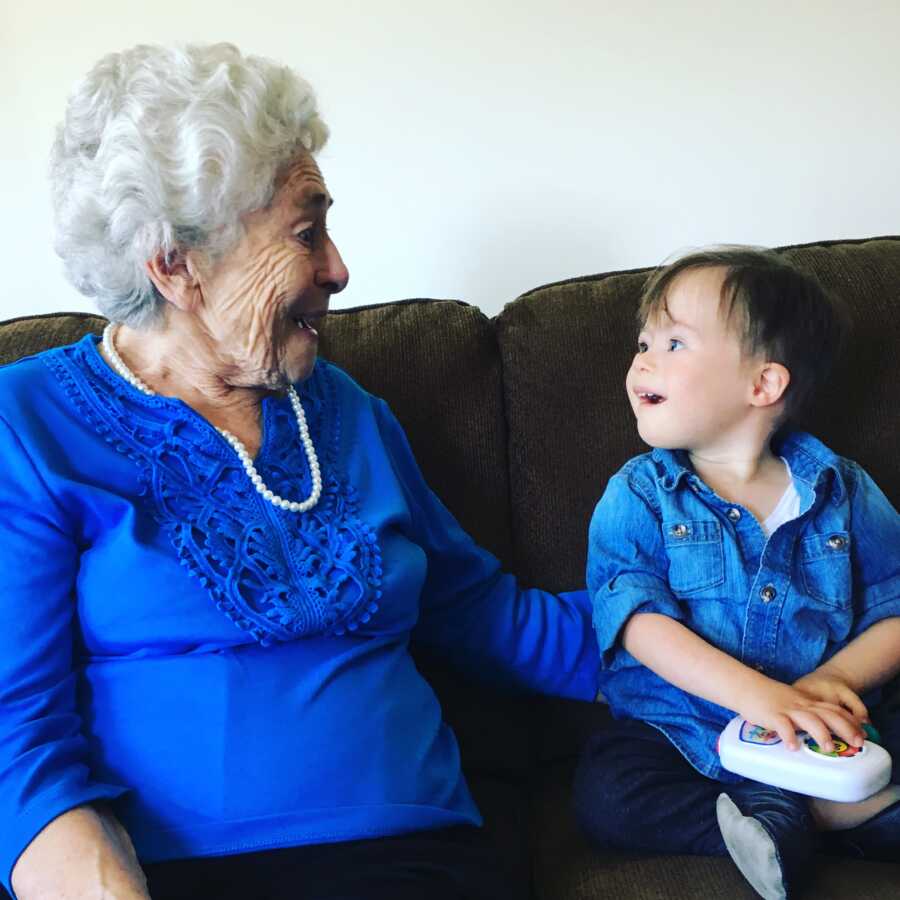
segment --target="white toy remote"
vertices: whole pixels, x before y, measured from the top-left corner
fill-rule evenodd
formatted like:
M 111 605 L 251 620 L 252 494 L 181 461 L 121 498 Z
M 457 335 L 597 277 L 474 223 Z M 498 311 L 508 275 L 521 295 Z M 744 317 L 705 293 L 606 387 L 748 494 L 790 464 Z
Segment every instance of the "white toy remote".
M 719 737 L 717 748 L 722 766 L 727 770 L 751 779 L 806 795 L 842 802 L 855 802 L 873 795 L 889 782 L 892 768 L 891 757 L 883 747 L 868 740 L 860 747 L 853 747 L 838 738 L 833 738 L 834 750 L 825 754 L 807 732 L 796 732 L 801 745 L 797 751 L 788 750 L 777 733 L 737 717 L 730 721 Z

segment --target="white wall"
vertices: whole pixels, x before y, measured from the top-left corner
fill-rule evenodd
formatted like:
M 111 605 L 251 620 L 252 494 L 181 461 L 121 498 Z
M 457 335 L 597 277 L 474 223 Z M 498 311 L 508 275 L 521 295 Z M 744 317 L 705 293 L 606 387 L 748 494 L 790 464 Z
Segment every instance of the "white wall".
M 772 244 L 900 233 L 900 4 L 895 0 L 766 0 L 762 2 L 515 0 L 435 2 L 392 0 L 266 0 L 259 2 L 81 0 L 72 4 L 8 3 L 0 14 L 2 261 L 0 317 L 92 307 L 65 282 L 51 246 L 49 194 L 45 181 L 46 155 L 70 85 L 103 54 L 140 42 L 232 40 L 245 50 L 292 64 L 315 84 L 333 138 L 320 159 L 336 203 L 330 226 L 351 270 L 351 285 L 334 305 L 347 306 L 413 296 L 462 298 L 493 314 L 519 293 L 541 283 L 582 274 L 656 263 L 680 248 L 718 241 Z

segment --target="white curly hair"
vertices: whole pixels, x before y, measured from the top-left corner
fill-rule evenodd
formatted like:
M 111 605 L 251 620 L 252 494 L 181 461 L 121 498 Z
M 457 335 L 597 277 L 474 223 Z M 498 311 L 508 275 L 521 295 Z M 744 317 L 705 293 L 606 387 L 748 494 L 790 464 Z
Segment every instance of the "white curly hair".
M 272 198 L 280 171 L 302 152 L 315 154 L 327 141 L 328 129 L 318 114 L 312 87 L 288 67 L 260 57 L 244 55 L 232 44 L 173 46 L 142 45 L 103 57 L 74 88 L 52 149 L 50 171 L 55 218 L 55 250 L 64 261 L 67 277 L 82 294 L 93 296 L 106 318 L 137 328 L 151 327 L 160 320 L 164 302 L 147 275 L 145 263 L 158 254 L 199 247 L 216 259 L 241 236 L 240 215 L 266 205 Z

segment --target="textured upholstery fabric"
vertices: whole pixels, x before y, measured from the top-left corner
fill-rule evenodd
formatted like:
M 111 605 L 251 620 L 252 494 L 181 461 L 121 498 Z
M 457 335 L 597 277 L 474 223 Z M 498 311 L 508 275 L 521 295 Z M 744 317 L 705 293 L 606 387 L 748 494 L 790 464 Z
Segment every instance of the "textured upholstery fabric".
M 60 313 L 17 318 L 0 323 L 0 366 L 26 356 L 37 353 L 48 348 L 73 343 L 89 332 L 99 335 L 107 321 L 100 316 L 81 313 Z
M 332 313 L 323 324 L 321 354 L 344 369 L 366 389 L 387 400 L 405 428 L 427 481 L 477 542 L 498 556 L 508 569 L 512 561 L 510 532 L 505 419 L 500 413 L 502 401 L 501 371 L 492 324 L 477 308 L 453 301 L 407 301 Z
M 497 320 L 509 430 L 509 461 L 517 572 L 527 581 L 555 591 L 584 586 L 587 531 L 590 514 L 608 479 L 628 458 L 641 450 L 623 383 L 637 333 L 633 317 L 646 272 L 590 277 L 551 285 L 526 294 L 505 308 Z

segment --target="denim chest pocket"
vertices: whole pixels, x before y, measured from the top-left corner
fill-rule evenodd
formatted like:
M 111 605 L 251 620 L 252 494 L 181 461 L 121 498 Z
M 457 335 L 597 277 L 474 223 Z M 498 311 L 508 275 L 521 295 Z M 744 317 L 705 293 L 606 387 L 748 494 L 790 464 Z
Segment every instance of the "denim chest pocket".
M 851 580 L 850 537 L 847 531 L 832 531 L 806 537 L 801 540 L 799 552 L 799 566 L 804 586 L 807 594 L 820 601 L 835 607 L 845 607 L 851 603 Z
M 663 522 L 663 536 L 669 563 L 669 584 L 673 591 L 684 594 L 692 593 L 716 586 L 724 582 L 724 560 L 721 525 L 715 520 L 674 520 Z

